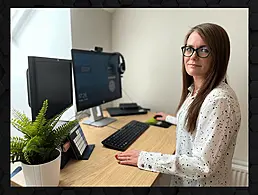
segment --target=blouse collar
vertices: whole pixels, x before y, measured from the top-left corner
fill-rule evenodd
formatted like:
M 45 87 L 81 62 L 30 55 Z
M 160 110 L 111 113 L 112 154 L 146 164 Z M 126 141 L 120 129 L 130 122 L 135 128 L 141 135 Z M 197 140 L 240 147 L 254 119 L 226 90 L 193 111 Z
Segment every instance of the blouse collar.
M 194 89 L 194 84 L 192 83 L 188 88 L 188 90 L 190 93 L 191 95 L 193 93 Z M 225 83 L 226 82 L 226 78 L 224 78 L 224 80 L 223 78 L 221 82 Z M 198 89 L 194 95 L 194 98 L 196 96 L 199 90 Z

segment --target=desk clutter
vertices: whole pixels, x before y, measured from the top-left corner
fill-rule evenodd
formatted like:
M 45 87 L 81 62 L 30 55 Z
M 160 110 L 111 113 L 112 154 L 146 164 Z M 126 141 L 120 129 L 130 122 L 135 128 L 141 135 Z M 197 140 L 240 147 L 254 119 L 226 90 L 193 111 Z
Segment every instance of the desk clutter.
M 169 128 L 172 124 L 165 121 L 160 121 L 155 119 L 155 117 L 153 117 L 142 123 L 141 121 L 133 120 L 126 124 L 115 132 L 100 142 L 104 145 L 103 146 L 108 148 L 120 151 L 124 151 L 138 139 L 151 125 L 163 128 Z M 70 133 L 69 139 L 71 147 L 67 153 L 63 153 L 61 165 L 62 169 L 69 160 L 69 157 L 79 160 L 88 160 L 95 146 L 96 145 L 88 145 L 87 141 L 81 128 L 79 124 L 77 124 Z M 124 110 L 135 110 L 136 107 L 141 107 L 136 104 L 120 104 L 119 109 Z
M 88 160 L 95 146 L 94 144 L 89 145 L 79 124 L 79 122 L 71 131 L 66 143 L 70 143 L 69 144 L 70 147 L 64 151 L 64 148 L 61 157 L 61 169 L 63 169 L 67 163 L 71 158 L 78 160 Z
M 121 116 L 136 115 L 147 114 L 148 110 L 149 111 L 151 110 L 147 108 L 143 108 L 140 106 L 136 104 L 138 103 L 121 103 L 120 102 L 119 107 L 111 107 L 107 108 L 107 110 L 111 117 L 112 116 Z
M 119 165 L 114 157 L 118 150 L 104 146 L 101 142 L 133 120 L 137 121 L 149 127 L 130 145 L 134 148 L 143 148 L 147 150 L 159 151 L 165 153 L 173 153 L 175 150 L 175 126 L 172 125 L 168 130 L 144 123 L 156 114 L 152 112 L 148 112 L 146 115 L 125 117 L 123 117 L 120 121 L 116 122 L 109 127 L 101 128 L 80 124 L 81 128 L 75 127 L 70 134 L 70 138 L 75 141 L 74 145 L 78 145 L 78 150 L 84 148 L 82 146 L 86 138 L 88 144 L 96 144 L 88 160 L 76 160 L 72 147 L 72 142 L 68 150 L 63 150 L 61 159 L 63 160 L 65 155 L 70 157 L 68 162 L 60 171 L 60 187 L 89 186 L 89 187 L 102 186 L 152 186 L 158 176 L 158 173 L 156 176 L 144 171 Z M 24 182 L 23 171 L 18 168 L 12 175 L 11 180 L 12 182 L 11 186 L 26 186 Z M 139 139 L 142 135 L 145 141 L 140 141 L 143 139 Z M 113 177 L 118 178 L 115 180 L 109 180 Z M 82 132 L 84 133 L 84 137 L 82 137 Z M 83 150 L 79 153 L 81 154 Z M 15 170 L 16 167 L 12 169 Z

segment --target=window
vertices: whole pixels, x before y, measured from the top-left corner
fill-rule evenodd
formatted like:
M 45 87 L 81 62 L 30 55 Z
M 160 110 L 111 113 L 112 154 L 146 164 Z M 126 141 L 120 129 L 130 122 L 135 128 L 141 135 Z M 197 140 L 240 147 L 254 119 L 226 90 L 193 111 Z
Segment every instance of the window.
M 34 11 L 32 8 L 11 8 L 11 36 L 12 40 L 17 38 L 18 33 L 20 33 L 22 29 L 23 26 L 24 28 L 24 25 L 31 16 Z

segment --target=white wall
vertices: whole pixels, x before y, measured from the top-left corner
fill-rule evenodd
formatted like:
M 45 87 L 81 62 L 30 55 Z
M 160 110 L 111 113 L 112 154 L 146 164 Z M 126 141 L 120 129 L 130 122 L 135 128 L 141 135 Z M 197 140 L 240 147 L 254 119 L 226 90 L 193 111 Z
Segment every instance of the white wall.
M 94 50 L 94 47 L 97 46 L 102 47 L 104 52 L 111 52 L 112 46 L 111 48 L 112 39 L 111 41 L 112 35 L 112 14 L 100 8 L 96 8 L 92 9 L 88 8 L 71 8 L 71 20 L 72 42 L 72 48 L 77 49 Z M 103 109 L 104 108 L 112 105 L 112 102 L 101 105 Z
M 242 113 L 242 118 L 241 129 L 239 133 L 234 158 L 248 162 L 248 68 L 248 9 L 148 9 L 119 9 L 113 14 L 112 29 L 112 49 L 120 52 L 125 56 L 127 70 L 124 75 L 123 88 L 132 100 L 140 104 L 141 106 L 150 108 L 154 111 L 163 111 L 169 113 L 174 114 L 180 98 L 182 86 L 181 67 L 181 63 L 182 57 L 180 47 L 183 45 L 184 37 L 190 28 L 200 23 L 207 22 L 213 22 L 223 26 L 230 36 L 232 53 L 229 64 L 228 73 L 229 83 L 235 91 L 239 99 Z M 122 99 L 116 101 L 115 105 L 120 102 L 131 102 L 124 92 Z
M 59 8 L 57 9 L 51 8 L 53 9 L 34 9 L 36 10 L 33 14 L 28 21 L 22 21 L 26 24 L 20 32 L 15 38 L 16 42 L 11 41 L 11 109 L 14 108 L 23 112 L 31 118 L 31 111 L 28 105 L 27 87 L 26 76 L 26 70 L 28 67 L 28 61 L 27 56 L 37 56 L 59 58 L 67 59 L 71 59 L 71 55 L 70 51 L 72 46 L 71 41 L 70 9 L 66 8 L 62 9 Z M 63 115 L 62 119 L 68 119 L 74 115 L 74 106 Z M 22 134 L 12 127 L 11 128 L 11 136 L 22 135 Z

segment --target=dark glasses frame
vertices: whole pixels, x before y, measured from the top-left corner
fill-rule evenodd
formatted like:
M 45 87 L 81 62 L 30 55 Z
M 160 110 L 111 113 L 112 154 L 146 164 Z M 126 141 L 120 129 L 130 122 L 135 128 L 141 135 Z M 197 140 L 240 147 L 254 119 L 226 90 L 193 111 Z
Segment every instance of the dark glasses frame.
M 202 47 L 206 47 L 207 46 L 202 46 L 198 48 L 196 48 L 196 49 L 190 46 L 185 45 L 181 47 L 182 52 L 183 56 L 187 57 L 191 57 L 194 53 L 195 51 L 197 55 L 197 56 L 201 58 L 206 58 L 210 55 L 211 51 L 209 47 L 209 54 L 208 52 L 207 56 L 204 57 L 199 55 L 198 50 L 204 48 Z M 191 56 L 190 54 L 189 56 L 184 54 L 185 53 L 185 49 L 187 48 L 191 48 L 192 50 Z

